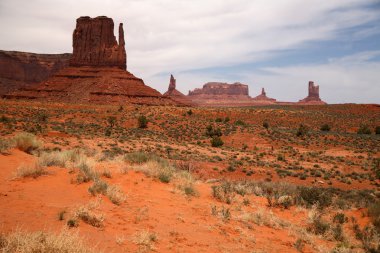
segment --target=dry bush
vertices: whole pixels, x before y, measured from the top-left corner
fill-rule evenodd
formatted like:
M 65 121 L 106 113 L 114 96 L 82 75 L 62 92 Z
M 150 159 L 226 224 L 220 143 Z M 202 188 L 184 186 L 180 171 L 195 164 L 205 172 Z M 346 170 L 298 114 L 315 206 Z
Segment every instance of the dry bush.
M 154 244 L 157 240 L 157 235 L 147 230 L 144 230 L 137 233 L 133 236 L 133 242 L 141 247 L 141 250 L 147 251 L 150 250 L 155 250 Z
M 31 165 L 22 165 L 17 168 L 16 174 L 16 178 L 23 178 L 28 177 L 37 178 L 43 175 L 45 175 L 49 173 L 41 166 L 37 163 L 35 163 Z
M 79 169 L 78 176 L 77 174 L 76 182 L 79 184 L 84 182 L 88 182 L 92 180 L 94 181 L 98 180 L 99 176 L 99 174 L 95 171 L 93 162 L 90 160 L 85 156 L 81 156 L 78 161 L 74 166 Z
M 277 229 L 287 227 L 291 225 L 274 215 L 272 211 L 267 211 L 261 208 L 251 213 L 243 213 L 240 217 L 239 219 L 244 222 L 251 222 L 257 225 L 262 226 L 266 226 Z
M 74 233 L 67 230 L 62 230 L 59 234 L 37 231 L 39 232 L 28 232 L 18 231 L 8 234 L 0 234 L 0 252 L 5 252 L 30 253 L 34 252 L 43 253 L 85 253 L 100 252 L 97 250 L 91 249 L 85 245 L 79 236 L 78 233 Z
M 20 133 L 13 138 L 15 145 L 16 148 L 27 153 L 31 154 L 33 151 L 38 150 L 43 147 L 43 142 L 37 139 L 36 136 L 30 133 Z
M 106 195 L 110 200 L 113 204 L 119 205 L 126 201 L 126 196 L 125 194 L 119 186 L 115 185 L 109 185 L 106 191 Z
M 95 208 L 90 205 L 86 205 L 88 206 L 82 206 L 77 209 L 75 213 L 75 218 L 78 219 L 79 219 L 92 226 L 97 227 L 103 227 L 104 217 L 104 215 L 102 214 L 97 214 L 92 210 Z
M 12 140 L 8 139 L 6 139 L 0 138 L 0 154 L 7 154 L 10 149 L 14 147 L 14 142 Z
M 47 152 L 42 153 L 38 160 L 38 161 L 41 166 L 45 166 L 49 167 L 52 166 L 56 166 L 64 168 L 66 167 L 67 158 L 63 152 L 55 151 L 56 152 L 46 153 Z

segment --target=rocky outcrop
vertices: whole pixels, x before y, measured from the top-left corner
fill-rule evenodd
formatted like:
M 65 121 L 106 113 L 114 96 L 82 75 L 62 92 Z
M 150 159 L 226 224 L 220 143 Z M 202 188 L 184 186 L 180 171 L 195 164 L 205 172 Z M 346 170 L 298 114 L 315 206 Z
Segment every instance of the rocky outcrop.
M 189 91 L 189 96 L 210 96 L 208 95 L 215 96 L 244 96 L 248 97 L 248 85 L 237 83 L 232 84 L 215 82 L 210 82 L 203 85 L 203 88 L 197 88 L 193 91 Z
M 308 104 L 326 104 L 325 102 L 320 99 L 319 92 L 319 85 L 314 85 L 314 83 L 313 81 L 309 81 L 308 88 L 308 96 L 305 98 L 299 101 L 299 103 Z
M 264 88 L 262 88 L 261 94 L 253 98 L 253 100 L 258 102 L 265 103 L 272 103 L 276 102 L 276 99 L 271 98 L 267 97 L 266 93 Z
M 10 51 L 4 51 L 0 50 L 0 95 L 6 94 L 22 87 L 26 87 L 45 80 L 58 71 L 68 65 L 71 54 L 37 54 L 24 52 Z
M 163 94 L 165 96 L 169 97 L 173 100 L 177 102 L 178 104 L 186 106 L 190 106 L 193 105 L 192 101 L 186 96 L 182 93 L 176 89 L 176 79 L 171 75 L 169 83 L 168 91 Z
M 6 98 L 15 98 L 34 99 L 46 101 L 55 101 L 75 103 L 97 103 L 101 104 L 118 103 L 126 103 L 156 105 L 176 105 L 177 103 L 169 97 L 163 96 L 156 90 L 144 84 L 143 80 L 135 76 L 126 70 L 126 57 L 123 26 L 120 23 L 119 30 L 119 44 L 117 44 L 113 31 L 113 21 L 109 18 L 102 16 L 96 18 L 82 17 L 77 20 L 77 25 L 73 34 L 73 54 L 70 60 L 70 66 L 62 69 L 47 80 L 33 87 L 24 88 L 18 91 L 5 95 Z
M 126 56 L 123 25 L 121 22 L 119 28 L 119 44 L 116 40 L 114 33 L 114 24 L 112 19 L 104 16 L 93 18 L 87 17 L 77 18 L 76 27 L 73 33 L 73 54 L 70 61 L 70 66 L 86 66 L 105 67 L 103 66 L 112 67 L 118 67 L 125 70 L 126 68 Z
M 237 83 L 230 84 L 226 83 L 210 82 L 203 85 L 203 88 L 199 88 L 189 91 L 188 98 L 195 104 L 205 106 L 238 106 L 251 105 L 253 101 L 251 97 L 249 96 L 248 85 Z

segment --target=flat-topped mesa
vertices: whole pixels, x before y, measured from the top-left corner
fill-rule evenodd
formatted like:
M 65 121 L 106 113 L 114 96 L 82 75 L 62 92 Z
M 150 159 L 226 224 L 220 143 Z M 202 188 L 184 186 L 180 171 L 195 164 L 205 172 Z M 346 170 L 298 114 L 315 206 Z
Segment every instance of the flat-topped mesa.
M 274 102 L 277 100 L 272 98 L 267 97 L 266 93 L 264 88 L 262 88 L 261 94 L 253 98 L 253 100 L 260 102 Z
M 237 82 L 232 84 L 224 83 L 213 82 L 209 82 L 209 83 L 204 84 L 202 89 L 197 88 L 192 91 L 189 91 L 189 96 L 208 95 L 214 95 L 219 96 L 217 95 L 232 96 L 249 96 L 248 85 L 242 84 Z
M 308 88 L 308 96 L 305 98 L 299 101 L 299 103 L 318 103 L 325 104 L 325 102 L 320 99 L 319 92 L 319 85 L 314 85 L 314 83 L 313 81 L 309 81 Z
M 120 22 L 119 29 L 119 43 L 117 43 L 114 33 L 114 23 L 112 19 L 104 16 L 100 16 L 95 18 L 91 18 L 87 16 L 76 19 L 76 27 L 73 33 L 73 54 L 70 60 L 70 66 L 84 66 L 107 67 L 116 67 L 126 70 L 126 56 L 123 24 Z

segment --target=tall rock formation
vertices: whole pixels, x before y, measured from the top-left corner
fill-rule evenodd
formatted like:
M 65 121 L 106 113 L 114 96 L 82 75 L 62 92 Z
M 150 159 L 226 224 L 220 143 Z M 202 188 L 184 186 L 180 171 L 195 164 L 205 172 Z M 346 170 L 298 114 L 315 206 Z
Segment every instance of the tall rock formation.
M 58 71 L 68 65 L 71 54 L 38 54 L 13 51 L 4 51 L 0 50 L 0 96 L 16 90 L 20 88 L 29 86 L 45 80 Z
M 193 105 L 192 101 L 186 96 L 182 93 L 176 89 L 176 79 L 171 75 L 169 83 L 168 91 L 163 94 L 165 96 L 169 97 L 180 105 L 189 106 Z
M 125 70 L 126 68 L 126 56 L 123 25 L 121 22 L 119 28 L 119 45 L 114 34 L 114 24 L 112 19 L 104 16 L 93 18 L 87 17 L 77 18 L 76 27 L 73 33 L 73 54 L 70 61 L 70 66 L 95 66 L 118 67 Z
M 123 24 L 119 24 L 119 43 L 117 43 L 113 31 L 114 25 L 112 19 L 104 16 L 94 18 L 86 17 L 81 17 L 77 19 L 76 27 L 73 34 L 73 52 L 70 62 L 70 66 L 64 68 L 47 80 L 39 84 L 34 87 L 30 87 L 5 95 L 6 98 L 16 98 L 37 99 L 47 101 L 58 101 L 74 103 L 85 103 L 90 102 L 103 104 L 116 103 L 126 103 L 160 105 L 173 105 L 178 104 L 170 98 L 162 95 L 156 90 L 144 84 L 143 80 L 135 76 L 126 70 L 126 57 Z
M 271 98 L 267 97 L 266 93 L 264 88 L 262 88 L 261 94 L 253 98 L 253 100 L 258 102 L 261 103 L 272 103 L 276 102 L 276 99 Z
M 313 81 L 309 81 L 308 88 L 308 96 L 305 98 L 299 101 L 299 103 L 310 104 L 326 104 L 325 102 L 320 99 L 319 92 L 319 85 L 314 85 L 314 83 Z

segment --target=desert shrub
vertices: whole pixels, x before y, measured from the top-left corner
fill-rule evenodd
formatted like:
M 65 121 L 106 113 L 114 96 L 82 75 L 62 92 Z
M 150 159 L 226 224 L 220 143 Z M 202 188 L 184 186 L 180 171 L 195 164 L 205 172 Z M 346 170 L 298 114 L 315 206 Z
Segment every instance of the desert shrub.
M 117 205 L 121 205 L 126 200 L 126 196 L 125 194 L 119 186 L 113 185 L 111 185 L 107 187 L 106 195 L 113 204 Z
M 20 133 L 13 138 L 15 143 L 16 148 L 17 148 L 20 150 L 30 154 L 32 152 L 41 148 L 43 144 L 42 142 L 37 139 L 35 135 L 28 133 Z
M 219 147 L 223 145 L 224 143 L 220 137 L 216 136 L 214 136 L 213 138 L 212 136 L 211 142 L 211 146 L 214 147 Z
M 224 202 L 228 204 L 231 204 L 235 196 L 235 192 L 233 186 L 230 182 L 225 182 L 219 185 L 213 186 L 212 187 L 212 196 L 216 199 L 222 202 Z
M 94 181 L 98 179 L 99 177 L 98 173 L 97 173 L 93 167 L 93 165 L 87 158 L 83 157 L 76 165 L 79 170 L 77 177 L 77 183 L 79 183 L 88 182 L 92 180 Z
M 78 227 L 78 220 L 76 219 L 72 218 L 67 221 L 67 226 L 70 228 L 74 227 Z
M 375 134 L 380 135 L 380 126 L 377 126 L 375 129 Z
M 138 128 L 144 129 L 142 128 L 147 128 L 148 123 L 148 119 L 143 115 L 142 115 L 138 117 Z
M 104 217 L 104 215 L 100 214 L 95 214 L 89 207 L 85 206 L 82 206 L 78 208 L 75 213 L 75 217 L 80 219 L 86 223 L 92 226 L 97 227 L 103 227 Z
M 237 122 L 236 120 L 234 124 L 237 126 L 244 126 L 247 124 L 245 122 L 241 120 L 237 120 Z
M 327 124 L 323 124 L 320 129 L 322 131 L 323 131 L 327 132 L 331 130 L 331 127 Z
M 307 230 L 317 235 L 323 235 L 327 233 L 330 228 L 330 224 L 322 219 L 322 217 L 318 214 L 312 218 L 312 220 L 310 225 Z
M 212 125 L 208 125 L 206 128 L 206 132 L 205 135 L 209 137 L 213 137 L 217 136 L 218 137 L 222 136 L 222 133 L 220 128 L 216 128 L 214 129 Z
M 308 127 L 302 124 L 300 124 L 298 129 L 296 133 L 296 136 L 300 137 L 306 135 L 308 133 L 309 129 Z
M 149 161 L 156 161 L 161 163 L 165 163 L 165 160 L 161 158 L 156 155 L 151 153 L 137 152 L 131 152 L 133 153 L 128 153 L 124 155 L 124 160 L 129 162 L 133 164 L 143 164 L 148 162 Z
M 219 123 L 223 121 L 223 119 L 219 117 L 215 119 L 216 120 L 214 121 Z
M 108 184 L 104 181 L 100 179 L 97 180 L 96 179 L 90 187 L 89 187 L 88 191 L 94 196 L 98 194 L 101 194 L 106 195 L 108 187 Z
M 66 154 L 65 152 L 53 151 L 55 152 L 47 153 L 45 152 L 41 154 L 41 155 L 38 160 L 39 164 L 42 166 L 57 166 L 65 168 L 66 167 L 66 163 L 69 159 Z
M 270 128 L 269 127 L 269 123 L 266 121 L 263 122 L 263 127 L 266 129 Z
M 336 223 L 341 224 L 345 224 L 343 223 L 347 222 L 348 218 L 346 217 L 344 213 L 336 213 L 333 218 L 333 221 Z
M 230 118 L 229 117 L 225 117 L 224 122 L 224 123 L 228 123 L 230 120 Z
M 133 237 L 133 242 L 138 245 L 140 246 L 139 252 L 146 252 L 155 250 L 155 246 L 154 245 L 157 240 L 157 236 L 156 234 L 146 230 L 136 233 Z
M 1 234 L 0 237 L 1 240 L 0 245 L 0 252 L 7 252 L 30 253 L 34 252 L 45 253 L 50 253 L 54 252 L 61 253 L 84 253 L 99 252 L 86 246 L 81 239 L 78 233 L 74 233 L 67 230 L 63 230 L 58 234 L 39 231 L 37 232 L 28 232 L 18 231 L 8 234 Z
M 300 202 L 302 202 L 309 208 L 314 205 L 318 203 L 318 207 L 322 209 L 331 205 L 332 203 L 332 193 L 322 188 L 318 188 L 314 187 L 311 188 L 307 187 L 299 187 L 299 198 Z
M 6 139 L 0 138 L 0 154 L 4 154 L 8 153 L 8 152 L 12 147 L 13 149 L 14 144 L 12 140 L 8 139 Z
M 335 240 L 339 241 L 343 241 L 344 240 L 344 236 L 343 229 L 341 224 L 338 224 L 332 228 L 332 234 Z
M 110 128 L 113 128 L 115 125 L 117 120 L 115 116 L 111 116 L 107 117 L 107 122 Z
M 361 125 L 358 130 L 357 133 L 358 134 L 363 134 L 370 135 L 371 133 L 371 132 L 370 128 L 366 125 Z
M 372 204 L 368 207 L 368 214 L 370 217 L 375 228 L 380 235 L 380 201 L 378 201 Z
M 191 109 L 187 111 L 187 113 L 190 117 L 193 113 Z
M 24 178 L 28 177 L 37 178 L 43 175 L 45 175 L 49 173 L 41 166 L 37 163 L 35 163 L 31 165 L 21 165 L 21 166 L 17 168 L 16 175 L 17 178 Z

